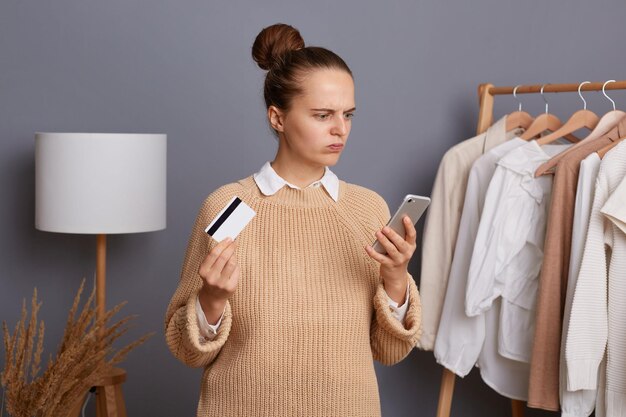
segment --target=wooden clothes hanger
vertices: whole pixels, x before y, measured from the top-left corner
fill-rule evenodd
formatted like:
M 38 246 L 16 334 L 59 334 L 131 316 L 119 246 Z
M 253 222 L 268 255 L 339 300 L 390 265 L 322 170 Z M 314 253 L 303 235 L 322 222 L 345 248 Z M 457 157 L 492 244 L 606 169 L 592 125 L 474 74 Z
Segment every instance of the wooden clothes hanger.
M 485 132 L 492 123 L 494 96 L 512 94 L 513 87 L 496 87 L 490 83 L 480 84 L 478 91 L 480 100 L 479 101 L 478 125 L 477 132 L 479 134 Z M 450 417 L 456 375 L 452 372 L 444 367 L 441 380 L 438 403 L 436 413 L 436 417 Z M 523 417 L 526 406 L 525 402 L 518 400 L 511 400 L 512 417 Z M 575 92 L 578 84 L 556 84 L 552 90 L 556 92 Z M 541 87 L 536 85 L 526 87 L 524 92 L 531 93 L 538 92 Z M 593 134 L 605 124 L 605 119 L 610 115 L 604 115 L 592 133 Z M 615 89 L 626 89 L 626 80 L 619 80 Z M 602 83 L 592 83 L 589 89 L 595 91 L 599 91 Z M 602 128 L 604 131 L 598 134 L 599 137 L 606 133 L 610 128 L 615 126 L 616 122 L 612 126 Z M 618 118 L 613 114 L 613 121 Z M 578 143 L 570 147 L 570 149 L 578 145 Z
M 603 136 L 607 137 L 612 140 L 612 142 L 598 151 L 597 152 L 601 159 L 614 147 L 626 138 L 626 118 L 622 118 L 622 120 L 612 129 L 607 134 Z
M 621 138 L 614 142 L 606 146 L 598 151 L 597 152 L 600 158 L 603 159 L 606 154 L 609 151 L 618 144 L 625 139 L 626 139 L 626 137 L 622 138 Z
M 514 129 L 518 128 L 522 128 L 526 131 L 535 119 L 528 113 L 522 110 L 522 102 L 518 99 L 517 94 L 517 89 L 522 85 L 519 85 L 514 88 L 513 93 L 514 98 L 518 100 L 519 105 L 518 110 L 511 113 L 507 115 L 506 126 L 506 131 L 508 132 Z
M 615 80 L 609 80 L 603 84 L 602 91 L 603 95 L 613 104 L 613 110 L 605 114 L 599 121 L 595 127 L 587 137 L 560 153 L 556 155 L 546 162 L 538 167 L 535 173 L 535 177 L 550 173 L 551 173 L 560 160 L 566 155 L 584 145 L 605 135 L 623 119 L 626 117 L 626 112 L 620 110 L 616 110 L 615 102 L 606 94 L 605 89 L 606 85 L 611 82 L 615 82 Z
M 562 123 L 559 118 L 552 114 L 548 113 L 548 103 L 543 92 L 545 85 L 543 85 L 540 92 L 545 104 L 545 112 L 537 117 L 528 128 L 519 138 L 529 141 L 547 130 L 554 132 L 562 126 Z M 578 139 L 572 135 L 567 135 L 566 138 L 572 141 L 578 141 Z
M 530 114 L 524 111 L 515 111 L 507 115 L 506 128 L 507 132 L 517 128 L 522 128 L 526 131 L 532 123 L 533 123 L 534 119 Z
M 599 121 L 599 117 L 591 111 L 587 110 L 587 103 L 581 93 L 581 87 L 587 83 L 591 83 L 589 80 L 579 84 L 578 93 L 583 103 L 583 110 L 576 111 L 564 125 L 552 133 L 537 140 L 539 146 L 551 143 L 563 137 L 567 134 L 572 133 L 584 127 L 591 131 L 595 128 Z

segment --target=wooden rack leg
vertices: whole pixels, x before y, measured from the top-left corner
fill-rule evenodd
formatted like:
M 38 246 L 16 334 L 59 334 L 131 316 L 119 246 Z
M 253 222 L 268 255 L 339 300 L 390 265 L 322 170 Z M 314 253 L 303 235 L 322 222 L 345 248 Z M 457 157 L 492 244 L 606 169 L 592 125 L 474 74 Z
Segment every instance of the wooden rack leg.
M 477 135 L 486 131 L 493 121 L 493 114 L 494 96 L 490 93 L 489 89 L 495 86 L 489 83 L 479 84 L 478 90 L 479 104 L 479 118 L 477 128 Z M 451 412 L 451 406 L 454 388 L 455 376 L 452 372 L 444 368 L 440 388 L 439 400 L 437 410 L 437 417 L 449 417 Z M 521 401 L 517 400 L 511 400 L 512 414 L 513 417 L 523 417 L 525 404 Z
M 515 417 L 523 417 L 524 415 L 524 411 L 525 405 L 523 401 L 517 400 L 511 400 L 512 410 L 512 416 Z
M 492 125 L 493 121 L 493 116 L 494 96 L 489 93 L 489 89 L 494 85 L 489 83 L 479 84 L 478 90 L 479 100 L 479 118 L 477 126 L 477 134 L 480 134 L 484 132 Z
M 441 381 L 437 413 L 437 417 L 449 417 L 451 413 L 451 406 L 455 381 L 455 374 L 444 368 Z M 524 417 L 525 402 L 519 400 L 511 400 L 512 413 L 512 417 Z
M 489 92 L 490 88 L 494 87 L 493 84 L 485 83 L 478 86 L 479 104 L 480 107 L 479 112 L 479 118 L 477 128 L 477 134 L 480 134 L 486 131 L 493 123 L 493 118 L 494 96 Z M 511 400 L 512 414 L 513 417 L 523 417 L 525 405 L 523 401 L 515 400 Z
M 454 388 L 455 380 L 455 374 L 448 370 L 444 368 L 441 382 L 438 405 L 437 412 L 437 417 L 449 417 L 451 410 L 451 405 Z

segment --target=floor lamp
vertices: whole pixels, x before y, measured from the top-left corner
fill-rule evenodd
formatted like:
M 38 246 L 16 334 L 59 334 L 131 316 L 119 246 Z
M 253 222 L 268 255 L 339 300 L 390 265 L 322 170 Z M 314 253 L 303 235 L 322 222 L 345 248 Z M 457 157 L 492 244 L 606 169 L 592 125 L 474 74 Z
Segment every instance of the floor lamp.
M 135 233 L 161 230 L 166 227 L 166 134 L 72 133 L 35 133 L 35 161 L 36 195 L 35 226 L 38 230 L 53 232 L 97 235 L 96 256 L 96 283 L 97 315 L 100 319 L 105 314 L 106 234 Z M 127 417 L 121 389 L 127 373 L 122 369 L 116 368 L 97 387 L 96 411 L 98 417 Z

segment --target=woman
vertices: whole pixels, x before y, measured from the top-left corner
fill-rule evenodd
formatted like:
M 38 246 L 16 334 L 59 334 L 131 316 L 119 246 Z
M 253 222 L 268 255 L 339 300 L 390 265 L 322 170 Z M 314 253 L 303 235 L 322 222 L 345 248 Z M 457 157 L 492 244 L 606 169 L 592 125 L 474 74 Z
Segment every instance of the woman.
M 185 255 L 179 285 L 169 304 L 165 322 L 167 343 L 174 356 L 189 366 L 204 368 L 197 416 L 380 416 L 380 405 L 373 359 L 390 366 L 404 359 L 415 345 L 420 335 L 420 302 L 418 290 L 406 267 L 415 249 L 415 229 L 407 216 L 404 220 L 407 232 L 405 237 L 383 227 L 390 217 L 388 206 L 376 192 L 340 180 L 327 168 L 336 164 L 348 138 L 355 109 L 352 73 L 342 59 L 325 48 L 306 47 L 297 29 L 280 23 L 259 32 L 252 49 L 253 58 L 267 73 L 264 91 L 268 120 L 279 141 L 276 157 L 253 175 L 218 188 L 206 198 L 197 217 Z M 257 213 L 235 241 L 216 242 L 203 231 L 233 196 L 238 196 Z M 369 246 L 377 237 L 389 253 L 381 256 Z

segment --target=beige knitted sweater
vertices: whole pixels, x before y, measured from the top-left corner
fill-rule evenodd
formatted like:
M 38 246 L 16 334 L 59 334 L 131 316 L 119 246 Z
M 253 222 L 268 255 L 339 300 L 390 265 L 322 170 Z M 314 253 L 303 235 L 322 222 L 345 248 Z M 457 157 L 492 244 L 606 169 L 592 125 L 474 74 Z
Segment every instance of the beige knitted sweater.
M 197 416 L 245 417 L 312 416 L 380 416 L 379 394 L 373 359 L 390 366 L 404 359 L 416 344 L 420 335 L 421 309 L 417 287 L 410 274 L 409 303 L 404 325 L 392 316 L 387 296 L 379 276 L 379 264 L 367 255 L 363 247 L 375 241 L 374 233 L 386 223 L 390 215 L 386 202 L 376 192 L 340 180 L 338 202 L 333 201 L 323 187 L 298 189 L 284 187 L 272 196 L 263 196 L 251 176 L 223 186 L 206 197 L 196 219 L 186 252 L 179 284 L 169 304 L 165 319 L 165 333 L 167 344 L 174 356 L 189 366 L 203 368 Z M 204 232 L 204 228 L 235 194 L 258 213 L 237 238 L 241 275 L 235 294 L 229 299 L 215 340 L 201 343 L 195 309 L 197 292 L 202 282 L 198 272 L 199 265 L 216 242 Z

